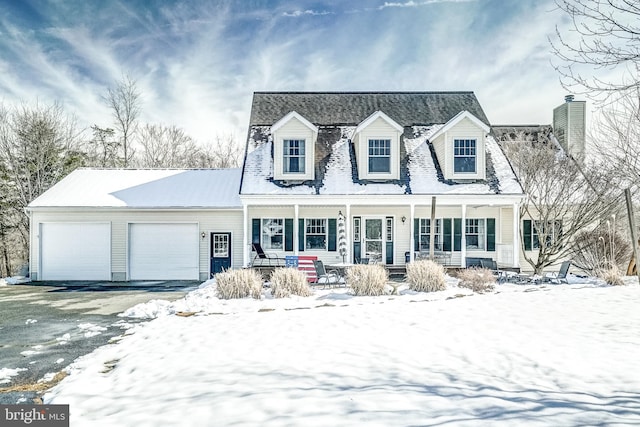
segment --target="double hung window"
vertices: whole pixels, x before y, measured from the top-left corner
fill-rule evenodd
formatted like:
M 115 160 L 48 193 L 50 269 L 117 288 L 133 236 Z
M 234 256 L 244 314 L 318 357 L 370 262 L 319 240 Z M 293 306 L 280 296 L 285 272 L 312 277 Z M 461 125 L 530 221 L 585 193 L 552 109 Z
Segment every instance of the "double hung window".
M 369 173 L 387 173 L 391 172 L 391 139 L 368 139 L 368 165 Z
M 466 247 L 468 249 L 472 249 L 485 250 L 485 237 L 486 233 L 485 228 L 485 219 L 466 219 L 465 229 Z
M 285 139 L 283 142 L 284 146 L 283 147 L 284 166 L 283 171 L 285 173 L 305 173 L 305 139 Z
M 264 218 L 262 221 L 262 245 L 264 249 L 283 250 L 284 234 L 284 220 L 280 218 L 279 219 L 269 218 Z
M 305 246 L 306 250 L 327 250 L 327 219 L 305 219 L 305 236 L 306 242 Z
M 476 173 L 476 139 L 454 139 L 454 173 Z

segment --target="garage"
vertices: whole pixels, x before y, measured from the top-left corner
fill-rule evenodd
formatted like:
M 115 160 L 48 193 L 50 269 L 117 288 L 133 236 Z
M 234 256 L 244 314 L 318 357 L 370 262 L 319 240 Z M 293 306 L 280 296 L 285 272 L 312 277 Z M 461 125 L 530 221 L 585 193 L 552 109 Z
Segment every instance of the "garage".
M 40 223 L 40 257 L 41 261 L 40 280 L 111 280 L 111 223 L 79 223 L 57 222 L 57 223 Z
M 199 280 L 199 228 L 197 223 L 129 223 L 129 280 Z

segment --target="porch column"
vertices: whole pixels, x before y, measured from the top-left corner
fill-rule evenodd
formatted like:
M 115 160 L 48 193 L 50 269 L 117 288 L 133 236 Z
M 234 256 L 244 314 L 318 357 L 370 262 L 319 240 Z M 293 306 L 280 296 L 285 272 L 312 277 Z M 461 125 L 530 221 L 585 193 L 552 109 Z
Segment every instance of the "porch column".
M 243 237 L 242 242 L 244 242 L 243 247 L 243 267 L 249 267 L 250 247 L 250 243 L 248 235 L 248 208 L 246 204 L 243 204 Z
M 514 202 L 513 207 L 513 256 L 512 267 L 519 268 L 520 264 L 519 262 L 520 258 L 520 250 L 521 246 L 519 228 L 520 223 L 519 214 L 519 204 Z
M 299 205 L 295 203 L 294 208 L 294 217 L 293 230 L 294 238 L 293 236 L 294 246 L 294 255 L 298 256 L 299 254 Z
M 467 207 L 466 204 L 462 204 L 461 209 L 461 266 L 466 268 L 466 211 Z
M 415 253 L 414 254 L 415 242 L 415 220 L 414 222 L 415 214 L 415 204 L 411 204 L 410 207 L 410 220 L 409 218 L 410 226 L 410 245 L 409 252 L 410 254 L 409 261 L 412 262 L 414 261 Z

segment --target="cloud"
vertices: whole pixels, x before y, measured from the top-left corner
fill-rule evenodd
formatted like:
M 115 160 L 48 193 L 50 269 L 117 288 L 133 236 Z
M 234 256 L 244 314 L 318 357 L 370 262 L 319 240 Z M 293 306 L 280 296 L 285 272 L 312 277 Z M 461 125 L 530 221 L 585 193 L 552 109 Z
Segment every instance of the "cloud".
M 282 16 L 289 17 L 299 17 L 307 15 L 308 16 L 322 16 L 327 15 L 334 14 L 334 12 L 326 11 L 318 11 L 307 9 L 309 10 L 297 10 L 290 12 L 284 12 L 283 11 Z
M 388 8 L 397 8 L 414 7 L 418 7 L 430 5 L 440 3 L 455 3 L 474 2 L 479 0 L 432 0 L 414 1 L 411 0 L 403 2 L 386 2 L 382 5 L 376 9 L 381 10 Z

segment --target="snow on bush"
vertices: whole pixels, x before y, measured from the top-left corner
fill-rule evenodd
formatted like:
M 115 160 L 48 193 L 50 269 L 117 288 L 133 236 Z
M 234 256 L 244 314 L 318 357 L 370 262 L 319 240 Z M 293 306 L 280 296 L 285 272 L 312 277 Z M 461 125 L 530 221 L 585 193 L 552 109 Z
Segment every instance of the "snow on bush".
M 406 265 L 406 279 L 411 290 L 421 292 L 427 292 L 442 291 L 446 289 L 446 283 L 444 267 L 441 265 L 431 260 L 418 260 L 410 263 Z
M 260 273 L 252 269 L 239 269 L 235 270 L 229 270 L 216 274 L 215 278 L 217 286 L 217 296 L 221 299 L 230 299 L 251 297 L 257 299 L 261 297 L 263 279 Z
M 386 294 L 386 286 L 389 280 L 388 272 L 382 265 L 374 264 L 359 264 L 351 267 L 347 270 L 347 282 L 356 296 L 377 296 Z
M 291 295 L 296 295 L 305 297 L 310 296 L 313 294 L 308 284 L 307 277 L 304 272 L 294 268 L 276 268 L 271 276 L 271 287 L 272 295 L 276 298 L 281 298 L 288 297 Z
M 458 286 L 470 289 L 475 292 L 482 293 L 488 291 L 493 291 L 495 283 L 495 278 L 490 270 L 485 268 L 468 268 L 458 271 L 457 277 L 460 281 Z

